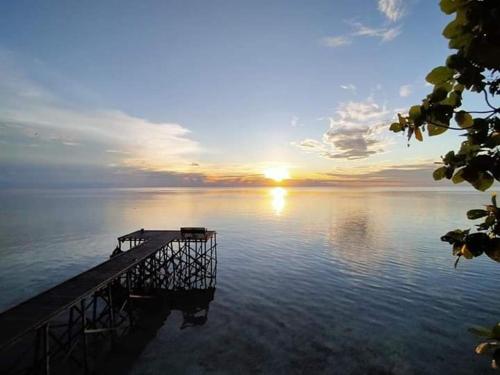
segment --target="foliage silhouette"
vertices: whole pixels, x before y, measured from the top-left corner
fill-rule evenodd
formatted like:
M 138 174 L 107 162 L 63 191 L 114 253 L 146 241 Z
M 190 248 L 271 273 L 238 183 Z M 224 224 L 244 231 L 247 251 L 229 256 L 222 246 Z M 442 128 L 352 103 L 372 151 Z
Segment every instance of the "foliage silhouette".
M 494 104 L 494 100 L 500 93 L 500 0 L 440 0 L 440 6 L 443 13 L 456 16 L 443 30 L 443 36 L 449 40 L 449 47 L 456 51 L 446 59 L 445 65 L 434 68 L 426 77 L 426 81 L 433 86 L 432 92 L 418 105 L 412 106 L 405 115 L 398 114 L 398 121 L 390 125 L 390 131 L 405 133 L 409 142 L 412 137 L 423 142 L 425 132 L 430 136 L 438 136 L 449 130 L 457 130 L 465 133 L 459 135 L 465 137 L 457 151 L 450 151 L 442 157 L 441 166 L 434 171 L 433 176 L 435 180 L 448 179 L 457 184 L 466 181 L 478 190 L 484 191 L 490 188 L 495 180 L 500 181 L 500 106 Z M 500 262 L 500 210 L 494 195 L 490 203 L 481 209 L 473 209 L 467 212 L 467 217 L 472 220 L 484 219 L 482 223 L 478 224 L 475 231 L 456 229 L 445 234 L 441 239 L 452 244 L 452 254 L 457 257 L 456 266 L 461 257 L 471 259 L 485 254 L 494 261 Z M 493 358 L 492 367 L 500 367 L 500 322 L 491 329 L 478 328 L 470 330 L 488 339 L 475 349 L 478 354 L 491 353 Z M 467 92 L 481 96 L 485 107 L 472 110 L 463 107 L 463 96 Z

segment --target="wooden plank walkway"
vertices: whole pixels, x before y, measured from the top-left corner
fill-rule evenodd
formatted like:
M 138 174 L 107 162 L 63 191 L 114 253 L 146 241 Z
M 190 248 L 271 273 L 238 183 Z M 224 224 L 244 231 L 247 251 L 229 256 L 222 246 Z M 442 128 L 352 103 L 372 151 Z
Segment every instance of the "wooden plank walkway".
M 0 349 L 12 343 L 30 331 L 40 327 L 82 299 L 90 295 L 144 260 L 172 241 L 182 240 L 180 231 L 164 230 L 160 231 L 140 230 L 121 237 L 119 241 L 138 240 L 145 240 L 141 244 L 90 269 L 28 300 L 0 314 Z M 206 238 L 210 239 L 214 232 L 208 231 Z

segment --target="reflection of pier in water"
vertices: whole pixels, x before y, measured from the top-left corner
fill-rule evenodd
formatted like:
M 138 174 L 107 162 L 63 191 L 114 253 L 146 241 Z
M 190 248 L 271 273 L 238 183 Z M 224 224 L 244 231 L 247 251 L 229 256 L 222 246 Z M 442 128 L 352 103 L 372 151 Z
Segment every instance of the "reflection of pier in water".
M 182 329 L 205 324 L 208 316 L 209 304 L 214 299 L 215 288 L 211 287 L 203 290 L 169 291 L 162 292 L 160 298 L 143 300 L 141 304 L 140 313 L 140 317 L 135 324 L 133 329 L 113 345 L 111 349 L 101 356 L 95 355 L 95 374 L 125 374 L 132 368 L 134 363 L 151 341 L 156 337 L 158 332 L 164 325 L 172 311 L 180 311 L 182 315 L 182 322 L 179 328 Z
M 216 233 L 200 228 L 184 228 L 179 231 L 158 231 L 140 230 L 118 238 L 119 245 L 109 260 L 75 277 L 0 314 L 0 373 L 27 374 L 39 374 L 79 372 L 88 373 L 100 368 L 99 359 L 112 348 L 115 354 L 121 343 L 134 342 L 133 348 L 127 356 L 128 364 L 139 349 L 144 346 L 161 326 L 171 310 L 181 310 L 183 315 L 182 328 L 203 324 L 207 321 L 208 307 L 214 296 L 216 277 Z M 122 248 L 126 244 L 130 245 L 126 252 Z M 109 368 L 103 372 L 117 372 Z

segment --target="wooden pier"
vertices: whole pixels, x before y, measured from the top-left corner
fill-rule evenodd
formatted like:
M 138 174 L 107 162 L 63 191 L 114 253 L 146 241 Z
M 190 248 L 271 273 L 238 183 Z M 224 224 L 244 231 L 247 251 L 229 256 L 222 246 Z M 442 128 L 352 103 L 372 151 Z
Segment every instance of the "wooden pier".
M 89 338 L 108 337 L 114 340 L 118 334 L 130 328 L 134 323 L 133 300 L 154 298 L 158 291 L 201 291 L 215 288 L 216 262 L 216 235 L 214 231 L 207 231 L 202 228 L 187 228 L 180 230 L 139 230 L 118 238 L 118 245 L 110 259 L 6 311 L 0 314 L 0 373 L 33 374 L 50 374 L 54 367 L 66 366 L 70 362 L 85 373 L 89 373 Z M 14 359 L 21 347 L 23 352 L 22 365 Z M 123 249 L 128 243 L 128 249 Z

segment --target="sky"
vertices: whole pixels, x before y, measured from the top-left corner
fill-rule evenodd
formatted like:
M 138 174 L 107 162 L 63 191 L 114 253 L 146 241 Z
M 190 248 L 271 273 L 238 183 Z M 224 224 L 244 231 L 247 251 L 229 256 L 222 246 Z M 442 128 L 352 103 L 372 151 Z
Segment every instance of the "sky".
M 203 186 L 252 186 L 272 183 L 265 175 L 274 170 L 288 173 L 287 185 L 338 186 L 433 186 L 431 172 L 446 150 L 458 148 L 456 133 L 428 139 L 421 143 L 410 141 L 410 148 L 402 135 L 389 133 L 388 126 L 398 113 L 419 102 L 432 89 L 424 83 L 426 74 L 435 66 L 442 65 L 450 52 L 440 32 L 451 19 L 440 11 L 438 1 L 420 0 L 239 1 L 235 0 L 34 2 L 20 0 L 0 3 L 0 170 L 0 187 Z

